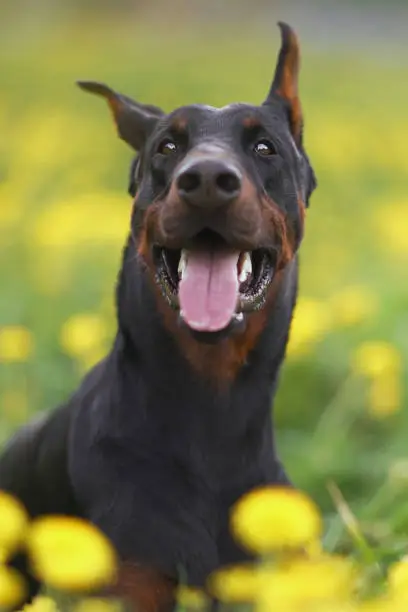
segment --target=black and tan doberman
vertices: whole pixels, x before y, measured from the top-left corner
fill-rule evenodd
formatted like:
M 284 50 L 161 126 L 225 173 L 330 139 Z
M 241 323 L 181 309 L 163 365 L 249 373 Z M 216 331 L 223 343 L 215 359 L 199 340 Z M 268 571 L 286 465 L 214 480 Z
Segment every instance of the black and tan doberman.
M 6 447 L 0 460 L 0 487 L 19 497 L 33 517 L 51 513 L 75 514 L 93 522 L 113 541 L 122 563 L 115 591 L 128 598 L 139 612 L 160 612 L 174 609 L 174 589 L 181 569 L 190 585 L 202 586 L 215 568 L 246 558 L 233 541 L 228 528 L 229 509 L 239 497 L 258 485 L 288 482 L 276 454 L 271 409 L 289 333 L 298 288 L 298 250 L 303 236 L 305 212 L 316 183 L 303 143 L 303 121 L 298 92 L 299 50 L 297 38 L 290 26 L 280 23 L 282 42 L 275 74 L 267 98 L 260 106 L 239 103 L 220 108 L 201 105 L 183 106 L 168 114 L 154 106 L 141 104 L 96 82 L 79 82 L 82 89 L 106 98 L 120 137 L 137 153 L 132 165 L 129 190 L 133 199 L 130 229 L 117 284 L 117 333 L 108 356 L 91 370 L 69 402 L 19 431 Z M 29 577 L 32 598 L 39 587 L 21 556 L 14 561 Z

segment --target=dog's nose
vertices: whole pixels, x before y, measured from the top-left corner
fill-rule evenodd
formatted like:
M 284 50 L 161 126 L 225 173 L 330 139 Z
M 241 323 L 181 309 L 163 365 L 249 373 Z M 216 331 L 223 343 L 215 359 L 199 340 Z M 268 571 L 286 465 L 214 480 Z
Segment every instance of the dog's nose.
M 227 204 L 235 199 L 239 196 L 241 189 L 241 176 L 239 171 L 234 166 L 222 161 L 214 159 L 205 159 L 203 160 L 196 160 L 186 167 L 183 167 L 176 180 L 177 189 L 180 197 L 190 205 L 205 208 L 215 208 Z

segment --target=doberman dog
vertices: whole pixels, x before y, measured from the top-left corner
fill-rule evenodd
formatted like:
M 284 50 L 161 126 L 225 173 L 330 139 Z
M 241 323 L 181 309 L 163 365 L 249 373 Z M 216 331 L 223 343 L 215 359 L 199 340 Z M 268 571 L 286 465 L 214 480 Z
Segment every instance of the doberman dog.
M 202 105 L 183 106 L 167 114 L 155 106 L 141 104 L 96 82 L 79 82 L 80 88 L 106 98 L 121 138 L 136 151 L 128 189 L 133 199 L 130 230 L 117 283 L 117 332 L 110 353 L 90 371 L 69 402 L 17 432 L 4 451 L 0 463 L 0 487 L 21 499 L 32 517 L 53 513 L 71 514 L 89 519 L 112 540 L 121 561 L 115 592 L 128 599 L 139 612 L 160 612 L 174 609 L 174 595 L 180 569 L 189 585 L 203 586 L 209 574 L 218 567 L 248 558 L 230 536 L 228 521 L 230 508 L 243 494 L 262 484 L 289 483 L 275 451 L 271 408 L 286 347 L 298 288 L 298 249 L 303 236 L 305 211 L 317 182 L 302 143 L 303 123 L 298 91 L 299 47 L 295 32 L 286 24 L 279 23 L 282 41 L 273 81 L 265 101 L 259 106 L 241 103 L 219 108 Z M 31 574 L 22 555 L 14 561 L 30 581 L 30 599 L 41 587 Z

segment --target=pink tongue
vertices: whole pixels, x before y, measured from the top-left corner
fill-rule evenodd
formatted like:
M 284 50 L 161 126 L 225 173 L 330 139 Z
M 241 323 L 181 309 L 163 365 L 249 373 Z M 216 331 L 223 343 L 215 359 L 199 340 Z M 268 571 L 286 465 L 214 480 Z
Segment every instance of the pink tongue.
M 226 327 L 232 318 L 236 308 L 239 286 L 237 267 L 239 252 L 226 250 L 222 252 L 210 252 L 192 251 L 188 252 L 187 264 L 179 285 L 179 299 L 184 320 L 192 329 L 211 332 L 217 331 Z

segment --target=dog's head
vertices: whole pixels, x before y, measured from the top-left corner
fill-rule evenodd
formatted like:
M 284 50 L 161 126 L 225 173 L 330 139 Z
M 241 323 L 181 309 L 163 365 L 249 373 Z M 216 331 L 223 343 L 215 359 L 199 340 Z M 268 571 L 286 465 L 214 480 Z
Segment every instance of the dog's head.
M 299 49 L 296 35 L 288 25 L 280 23 L 282 42 L 274 78 L 267 97 L 263 105 L 235 104 L 222 108 L 200 105 L 183 106 L 167 115 L 155 106 L 140 104 L 98 83 L 80 82 L 81 88 L 107 98 L 119 134 L 138 154 L 131 170 L 130 192 L 135 199 L 132 227 L 138 250 L 153 278 L 161 300 L 173 309 L 183 324 L 199 340 L 210 342 L 244 332 L 253 313 L 264 310 L 276 277 L 297 252 L 303 233 L 304 212 L 315 185 L 314 175 L 303 147 L 302 138 L 303 121 L 298 93 Z

